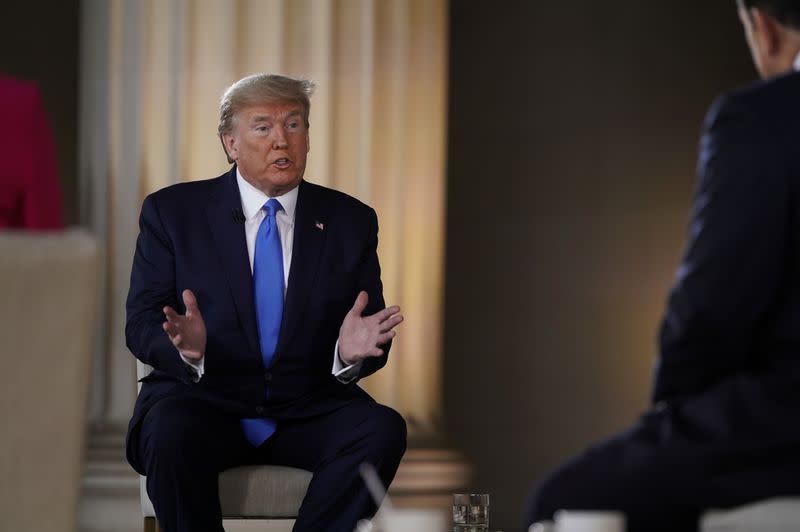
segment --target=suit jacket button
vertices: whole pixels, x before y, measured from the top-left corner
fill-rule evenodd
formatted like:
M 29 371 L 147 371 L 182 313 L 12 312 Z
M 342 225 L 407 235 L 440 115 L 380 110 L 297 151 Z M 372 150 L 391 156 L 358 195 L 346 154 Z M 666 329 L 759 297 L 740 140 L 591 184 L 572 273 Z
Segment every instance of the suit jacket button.
M 257 414 L 263 414 L 264 410 L 265 409 L 261 406 L 257 406 L 256 409 L 255 408 Z
M 271 372 L 267 371 L 264 374 L 264 378 L 266 382 L 270 382 L 272 380 L 272 376 Z

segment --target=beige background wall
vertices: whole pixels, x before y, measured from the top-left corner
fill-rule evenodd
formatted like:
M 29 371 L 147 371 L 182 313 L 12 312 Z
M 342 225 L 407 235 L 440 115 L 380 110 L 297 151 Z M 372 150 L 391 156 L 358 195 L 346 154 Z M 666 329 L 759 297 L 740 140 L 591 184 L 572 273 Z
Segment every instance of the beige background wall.
M 646 406 L 659 317 L 682 246 L 693 183 L 697 138 L 702 118 L 714 95 L 754 76 L 732 0 L 647 2 L 635 1 L 496 2 L 492 11 L 485 2 L 455 0 L 451 2 L 450 108 L 445 317 L 445 414 L 452 443 L 462 448 L 478 467 L 475 486 L 492 492 L 494 529 L 516 530 L 528 487 L 548 469 L 591 442 L 627 425 Z

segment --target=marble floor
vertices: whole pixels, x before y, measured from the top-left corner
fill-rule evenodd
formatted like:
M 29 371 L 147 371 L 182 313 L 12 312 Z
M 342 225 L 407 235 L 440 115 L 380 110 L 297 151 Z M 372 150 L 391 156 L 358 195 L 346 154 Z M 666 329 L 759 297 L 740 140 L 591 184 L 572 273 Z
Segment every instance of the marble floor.
M 92 432 L 86 455 L 84 469 L 81 481 L 81 496 L 79 510 L 79 532 L 142 532 L 142 516 L 139 504 L 139 483 L 138 476 L 130 467 L 125 459 L 123 446 L 124 434 L 122 428 Z

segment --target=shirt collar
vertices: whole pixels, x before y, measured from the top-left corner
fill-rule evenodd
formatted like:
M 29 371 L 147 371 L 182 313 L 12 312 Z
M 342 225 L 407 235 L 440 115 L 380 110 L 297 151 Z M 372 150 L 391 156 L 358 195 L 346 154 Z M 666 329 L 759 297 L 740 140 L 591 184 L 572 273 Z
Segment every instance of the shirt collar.
M 244 179 L 237 166 L 236 175 L 244 217 L 249 221 L 253 219 L 259 212 L 270 197 Z M 288 192 L 280 196 L 275 197 L 281 204 L 287 216 L 293 224 L 299 188 L 300 187 L 296 187 Z
M 798 52 L 794 62 L 794 68 L 796 71 L 800 71 L 800 52 Z

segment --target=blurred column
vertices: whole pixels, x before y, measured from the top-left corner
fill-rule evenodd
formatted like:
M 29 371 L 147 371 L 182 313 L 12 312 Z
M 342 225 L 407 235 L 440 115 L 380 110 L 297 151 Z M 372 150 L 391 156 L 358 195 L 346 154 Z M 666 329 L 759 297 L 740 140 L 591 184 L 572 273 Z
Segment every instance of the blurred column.
M 79 153 L 78 157 L 79 203 L 79 217 L 80 225 L 87 227 L 98 237 L 100 264 L 97 282 L 101 296 L 98 302 L 98 318 L 91 383 L 90 423 L 96 423 L 104 417 L 105 371 L 106 366 L 104 354 L 107 350 L 108 306 L 105 289 L 108 277 L 108 260 L 106 243 L 108 239 L 107 188 L 109 165 L 107 145 L 109 130 L 109 38 L 110 4 L 105 0 L 85 0 L 81 5 L 81 40 L 80 47 L 81 61 L 79 104 Z
M 130 397 L 135 395 L 134 363 L 126 346 L 124 334 L 125 305 L 130 277 L 130 270 L 138 229 L 138 219 L 143 171 L 143 123 L 141 111 L 143 100 L 143 74 L 144 4 L 136 0 L 113 0 L 111 15 L 110 130 L 109 210 L 109 272 L 108 309 L 110 342 L 106 377 L 109 384 L 106 395 L 106 420 L 115 425 L 124 424 L 131 411 Z
M 144 147 L 143 154 L 143 190 L 155 190 L 180 181 L 182 170 L 182 150 L 186 130 L 182 126 L 184 118 L 184 96 L 187 83 L 186 52 L 189 26 L 187 18 L 188 0 L 147 0 L 144 49 L 143 94 L 142 109 L 148 110 L 143 115 L 144 124 L 143 135 Z

